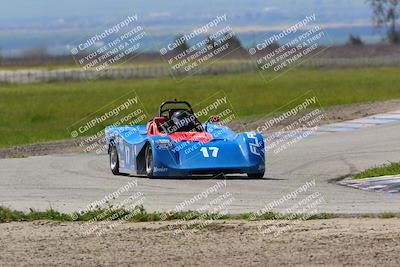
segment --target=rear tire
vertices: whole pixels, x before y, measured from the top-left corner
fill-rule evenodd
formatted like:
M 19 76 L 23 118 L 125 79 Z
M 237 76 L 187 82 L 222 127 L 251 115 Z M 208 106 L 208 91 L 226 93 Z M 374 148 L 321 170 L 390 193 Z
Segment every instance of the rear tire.
M 151 178 L 152 176 L 153 178 L 153 156 L 152 149 L 151 145 L 147 145 L 145 149 L 145 169 L 147 177 Z
M 247 176 L 250 178 L 263 178 L 265 173 L 266 172 L 261 172 L 263 173 L 247 173 Z
M 110 142 L 110 150 L 109 154 L 110 164 L 110 168 L 112 172 L 114 175 L 118 175 L 120 174 L 119 169 L 119 159 L 115 143 L 114 142 Z

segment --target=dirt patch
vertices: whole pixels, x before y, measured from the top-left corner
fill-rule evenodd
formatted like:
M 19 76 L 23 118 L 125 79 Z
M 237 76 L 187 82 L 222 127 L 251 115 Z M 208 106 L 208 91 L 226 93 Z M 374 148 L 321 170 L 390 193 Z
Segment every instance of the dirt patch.
M 372 115 L 396 110 L 400 109 L 400 99 L 392 100 L 366 103 L 347 105 L 343 105 L 324 108 L 325 118 L 318 124 L 326 124 L 360 118 Z M 84 151 L 77 145 L 78 141 L 71 139 L 58 141 L 33 144 L 0 149 L 0 158 L 9 158 L 35 156 L 53 154 L 80 152 Z M 266 117 L 261 119 L 247 119 L 247 118 L 234 122 L 229 125 L 233 130 L 238 131 L 244 130 L 249 131 L 254 130 L 264 122 L 267 118 Z M 275 128 L 280 128 L 285 125 L 279 125 Z M 271 128 L 272 131 L 277 129 Z
M 82 152 L 82 149 L 77 145 L 75 140 L 71 139 L 67 140 L 54 141 L 41 143 L 25 145 L 18 146 L 7 148 L 0 149 L 0 158 L 19 158 L 31 156 L 36 156 L 52 154 Z
M 52 266 L 56 265 L 67 266 L 207 266 L 294 266 L 340 266 L 347 265 L 400 266 L 400 219 L 332 219 L 325 220 L 298 222 L 277 237 L 270 234 L 263 235 L 259 229 L 263 222 L 246 222 L 242 221 L 226 222 L 217 222 L 213 227 L 209 227 L 187 235 L 188 230 L 176 234 L 168 228 L 173 222 L 141 223 L 124 223 L 101 237 L 80 235 L 80 223 L 65 223 L 42 221 L 18 223 L 18 222 L 0 224 L 0 239 L 4 241 L 0 243 L 0 266 Z M 286 227 L 283 222 L 280 227 Z

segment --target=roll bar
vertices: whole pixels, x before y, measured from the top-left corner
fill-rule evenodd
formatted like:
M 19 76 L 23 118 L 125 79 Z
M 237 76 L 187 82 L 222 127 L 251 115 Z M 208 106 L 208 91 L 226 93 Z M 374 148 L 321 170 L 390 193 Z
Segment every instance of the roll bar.
M 168 101 L 164 102 L 160 105 L 159 112 L 158 116 L 161 117 L 163 112 L 171 110 L 169 107 L 169 109 L 167 108 L 164 109 L 164 106 L 169 105 L 177 105 L 182 104 L 186 105 L 191 112 L 194 113 L 191 105 L 186 101 L 179 101 L 175 99 L 174 101 Z

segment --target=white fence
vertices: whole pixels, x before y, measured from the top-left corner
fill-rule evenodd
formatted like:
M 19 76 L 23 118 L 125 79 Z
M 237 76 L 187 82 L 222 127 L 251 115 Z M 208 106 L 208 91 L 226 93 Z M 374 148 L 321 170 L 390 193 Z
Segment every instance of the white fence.
M 208 75 L 234 73 L 248 72 L 258 70 L 254 61 L 247 60 L 227 62 L 227 61 L 203 66 L 193 72 L 177 71 L 172 72 L 171 67 L 165 64 L 153 65 L 141 65 L 111 68 L 102 71 L 88 70 L 84 70 L 79 68 L 67 69 L 43 70 L 31 69 L 33 70 L 0 71 L 0 83 L 38 83 L 61 82 L 79 81 L 99 79 L 119 80 L 124 79 L 157 78 L 175 75 L 179 77 L 191 75 Z M 391 56 L 367 58 L 314 58 L 306 60 L 295 66 L 302 68 L 344 68 L 373 67 L 400 67 L 400 56 Z
M 71 69 L 41 70 L 28 70 L 6 71 L 0 71 L 0 83 L 41 83 L 56 82 L 79 81 L 99 79 L 107 79 L 114 80 L 129 79 L 152 78 L 156 78 L 169 76 L 206 75 L 243 72 L 251 71 L 257 69 L 252 61 L 241 61 L 228 64 L 213 64 L 202 67 L 196 71 L 193 72 L 177 71 L 172 72 L 172 69 L 167 65 L 148 65 L 125 67 L 116 67 L 100 71 L 92 70 L 85 70 L 77 68 Z

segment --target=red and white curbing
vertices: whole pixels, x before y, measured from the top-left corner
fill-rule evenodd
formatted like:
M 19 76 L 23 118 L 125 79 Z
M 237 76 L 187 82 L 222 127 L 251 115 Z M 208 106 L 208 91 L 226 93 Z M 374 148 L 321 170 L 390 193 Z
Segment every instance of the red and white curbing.
M 383 124 L 396 123 L 400 123 L 400 110 L 389 112 L 388 113 L 378 114 L 358 119 L 337 123 L 325 125 L 321 125 L 316 132 L 340 132 L 353 131 L 365 128 L 375 127 Z
M 376 191 L 392 193 L 400 193 L 400 174 L 398 175 L 384 176 L 368 178 L 354 180 L 352 179 L 346 179 L 338 182 L 339 184 L 363 190 L 372 191 Z

